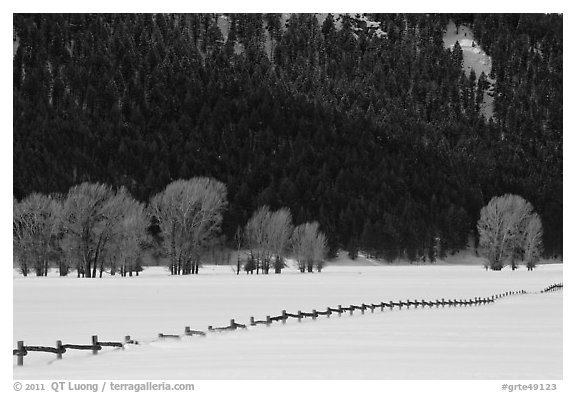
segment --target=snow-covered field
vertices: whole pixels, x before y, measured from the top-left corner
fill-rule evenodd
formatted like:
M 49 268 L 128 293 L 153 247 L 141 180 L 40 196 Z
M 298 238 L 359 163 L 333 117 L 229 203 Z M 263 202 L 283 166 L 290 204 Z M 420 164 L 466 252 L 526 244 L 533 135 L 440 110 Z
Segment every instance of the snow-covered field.
M 89 344 L 91 335 L 98 334 L 100 341 L 121 341 L 126 334 L 141 342 L 124 350 L 106 348 L 95 357 L 88 351 L 69 350 L 58 362 L 53 354 L 31 353 L 24 358 L 24 367 L 13 367 L 14 378 L 27 379 L 385 379 L 562 379 L 562 292 L 511 296 L 489 305 L 473 307 L 389 310 L 319 318 L 315 321 L 307 319 L 300 323 L 291 319 L 284 325 L 278 322 L 269 327 L 261 325 L 231 332 L 209 333 L 207 337 L 185 337 L 180 340 L 158 339 L 158 333 L 182 334 L 185 326 L 205 331 L 208 325 L 226 326 L 233 317 L 239 323 L 248 324 L 250 315 L 263 320 L 266 315 L 277 316 L 284 308 L 289 312 L 323 310 L 327 307 L 394 300 L 484 297 L 511 290 L 538 291 L 550 284 L 562 281 L 562 265 L 544 265 L 532 273 L 522 269 L 515 271 L 487 272 L 478 266 L 329 266 L 321 273 L 308 274 L 286 271 L 280 275 L 233 275 L 231 267 L 206 267 L 196 276 L 170 277 L 163 267 L 148 268 L 140 277 L 92 279 L 62 278 L 55 276 L 44 278 L 14 276 L 13 346 L 20 339 L 27 345 L 54 346 L 57 339 L 70 344 Z

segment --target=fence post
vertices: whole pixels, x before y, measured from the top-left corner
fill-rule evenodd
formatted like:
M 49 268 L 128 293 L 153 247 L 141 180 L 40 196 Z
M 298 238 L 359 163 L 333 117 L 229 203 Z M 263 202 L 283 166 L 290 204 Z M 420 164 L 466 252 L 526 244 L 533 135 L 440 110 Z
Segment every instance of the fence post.
M 255 326 L 255 323 L 254 318 L 252 315 L 250 318 L 250 324 L 251 326 Z
M 361 314 L 364 315 L 365 311 L 365 306 L 363 303 L 361 306 Z
M 230 326 L 234 331 L 236 328 L 235 319 L 231 319 L 230 322 Z
M 351 317 L 353 314 L 354 309 L 353 305 L 350 305 L 350 310 L 349 310 Z
M 18 341 L 17 344 L 18 353 L 17 358 L 17 365 L 19 366 L 23 366 L 24 346 L 24 341 Z
M 98 337 L 97 335 L 93 335 L 92 338 L 92 344 L 93 348 L 92 351 L 93 355 L 97 355 L 98 353 L 97 344 L 98 346 Z
M 341 305 L 338 305 L 338 316 L 341 317 L 342 311 L 343 313 L 342 307 Z
M 300 323 L 302 318 L 302 314 L 301 310 L 298 311 L 298 315 L 297 319 L 298 317 L 298 322 Z
M 381 302 L 380 306 L 382 313 L 384 310 L 384 302 Z
M 286 322 L 287 317 L 286 314 L 286 310 L 282 310 L 282 323 L 285 324 Z
M 268 314 L 268 316 L 266 316 L 266 323 L 267 327 L 269 327 L 271 323 L 271 318 Z
M 62 347 L 62 342 L 61 340 L 57 340 L 56 343 L 56 347 L 59 351 Z M 62 359 L 62 353 L 58 352 L 57 355 L 57 359 Z
M 329 308 L 328 306 L 326 311 L 327 313 L 327 318 L 330 318 L 331 314 L 330 306 Z
M 312 310 L 312 319 L 315 320 L 316 320 L 318 314 L 317 313 L 316 309 Z

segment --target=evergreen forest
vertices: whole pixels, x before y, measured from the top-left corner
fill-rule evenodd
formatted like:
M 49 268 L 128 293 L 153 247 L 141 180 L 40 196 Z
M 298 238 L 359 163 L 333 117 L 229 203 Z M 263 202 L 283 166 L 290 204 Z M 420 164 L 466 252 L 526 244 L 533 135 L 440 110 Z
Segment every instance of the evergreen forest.
M 531 202 L 542 221 L 545 256 L 562 256 L 563 100 L 563 15 L 541 14 L 381 14 L 349 15 L 329 14 L 322 20 L 311 14 L 185 14 L 13 14 L 13 193 L 17 201 L 32 193 L 59 194 L 82 182 L 101 182 L 117 188 L 124 186 L 137 200 L 146 203 L 173 181 L 205 175 L 226 184 L 228 203 L 222 223 L 223 236 L 230 242 L 260 206 L 291 209 L 295 225 L 317 220 L 333 256 L 338 249 L 386 259 L 434 260 L 434 249 L 444 256 L 478 243 L 477 224 L 481 210 L 493 197 L 509 193 L 521 195 Z M 443 36 L 449 21 L 470 26 L 483 50 L 493 58 L 490 76 L 464 73 L 460 48 L 444 49 Z M 494 115 L 486 119 L 479 109 L 486 90 L 494 99 Z M 150 231 L 162 236 L 157 226 L 150 222 Z

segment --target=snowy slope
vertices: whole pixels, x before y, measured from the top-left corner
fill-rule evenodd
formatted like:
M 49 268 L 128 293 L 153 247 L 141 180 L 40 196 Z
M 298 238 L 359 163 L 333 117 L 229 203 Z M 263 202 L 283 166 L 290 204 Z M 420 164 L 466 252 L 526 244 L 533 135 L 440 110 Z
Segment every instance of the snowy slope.
M 463 68 L 468 76 L 473 68 L 477 77 L 479 77 L 483 71 L 487 77 L 489 82 L 494 86 L 495 80 L 488 77 L 490 73 L 492 65 L 492 59 L 483 51 L 478 43 L 474 39 L 473 31 L 467 26 L 460 25 L 457 30 L 455 23 L 451 20 L 446 29 L 446 32 L 443 38 L 445 48 L 453 48 L 454 44 L 458 41 L 462 49 L 463 55 Z M 493 97 L 486 92 L 484 94 L 484 101 L 480 109 L 487 120 L 493 116 Z

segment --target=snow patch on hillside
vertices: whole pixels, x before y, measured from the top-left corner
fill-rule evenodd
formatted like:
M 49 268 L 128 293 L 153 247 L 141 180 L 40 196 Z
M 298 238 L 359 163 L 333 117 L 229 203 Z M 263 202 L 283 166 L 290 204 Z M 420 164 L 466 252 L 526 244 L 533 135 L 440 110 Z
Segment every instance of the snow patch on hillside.
M 474 39 L 473 32 L 470 27 L 463 25 L 456 27 L 454 22 L 450 20 L 443 38 L 445 48 L 452 50 L 457 40 L 462 48 L 463 56 L 463 69 L 468 77 L 473 69 L 478 79 L 483 71 L 489 83 L 494 86 L 495 80 L 489 77 L 492 66 L 492 59 L 483 51 L 481 47 Z M 484 94 L 484 101 L 480 108 L 481 114 L 482 112 L 487 120 L 493 117 L 493 87 L 490 87 Z
M 225 43 L 228 39 L 228 37 L 230 29 L 230 21 L 228 17 L 224 15 L 220 15 L 217 20 L 217 25 L 219 28 L 223 37 Z

